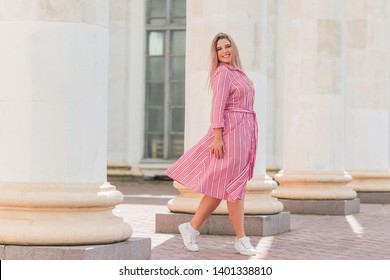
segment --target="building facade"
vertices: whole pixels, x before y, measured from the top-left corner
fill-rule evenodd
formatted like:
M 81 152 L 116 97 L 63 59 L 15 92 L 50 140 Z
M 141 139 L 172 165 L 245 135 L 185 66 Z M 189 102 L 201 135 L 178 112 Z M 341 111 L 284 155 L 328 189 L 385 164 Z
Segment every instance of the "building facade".
M 33 0 L 27 1 L 0 0 L 0 215 L 2 244 L 67 244 L 108 243 L 128 239 L 132 232 L 131 227 L 112 214 L 112 208 L 123 200 L 121 194 L 106 182 L 108 165 L 108 175 L 161 176 L 167 167 L 206 132 L 209 125 L 211 94 L 207 86 L 210 41 L 220 31 L 231 34 L 238 46 L 245 70 L 256 87 L 256 110 L 259 126 L 259 143 L 254 178 L 248 185 L 252 205 L 248 211 L 259 214 L 281 212 L 280 200 L 292 213 L 307 202 L 320 202 L 311 213 L 317 213 L 323 202 L 330 211 L 334 201 L 343 204 L 354 201 L 358 193 L 366 201 L 380 198 L 382 203 L 390 202 L 389 140 L 390 122 L 389 110 L 390 72 L 390 0 L 97 0 L 64 1 Z
M 208 126 L 209 94 L 206 75 L 209 55 L 209 45 L 213 36 L 221 31 L 231 34 L 236 40 L 246 69 L 251 69 L 254 64 L 260 64 L 264 72 L 261 88 L 265 93 L 266 115 L 260 126 L 265 127 L 266 159 L 266 168 L 271 175 L 289 165 L 287 157 L 294 161 L 302 158 L 302 163 L 292 169 L 357 170 L 362 169 L 388 169 L 389 155 L 388 117 L 389 65 L 389 0 L 369 1 L 365 0 L 351 1 L 294 1 L 260 0 L 252 1 L 115 0 L 110 2 L 110 24 L 108 148 L 109 173 L 140 175 L 150 177 L 162 175 L 164 171 L 185 149 L 204 133 Z M 206 71 L 189 82 L 185 60 L 195 55 L 200 69 Z M 190 110 L 195 110 L 199 123 L 195 133 L 185 129 L 185 125 L 193 116 Z M 365 134 L 365 126 L 358 126 L 371 120 L 383 128 Z M 202 30 L 188 31 L 201 23 L 194 20 L 199 14 L 209 17 Z M 253 31 L 259 35 L 249 42 L 242 34 Z M 202 98 L 192 98 L 191 91 L 194 87 Z M 327 144 L 320 141 L 332 136 L 336 137 Z M 248 23 L 256 20 L 255 27 L 248 29 Z M 366 167 L 363 162 L 368 157 L 372 158 Z M 329 156 L 325 165 L 322 152 Z M 313 93 L 318 93 L 319 100 L 315 101 Z M 312 146 L 312 151 L 308 150 L 307 140 Z M 360 108 L 371 104 L 369 109 Z M 252 51 L 256 56 L 246 55 Z M 297 96 L 288 96 L 295 91 Z

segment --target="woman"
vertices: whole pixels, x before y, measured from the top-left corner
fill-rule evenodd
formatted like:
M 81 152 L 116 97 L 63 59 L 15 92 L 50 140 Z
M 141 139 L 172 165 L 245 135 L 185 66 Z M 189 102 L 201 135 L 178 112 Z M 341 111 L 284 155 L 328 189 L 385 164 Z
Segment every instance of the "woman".
M 254 98 L 254 88 L 251 82 L 242 70 L 241 63 L 237 47 L 231 37 L 224 33 L 219 33 L 214 38 L 211 45 L 211 65 L 209 79 L 213 92 L 211 112 L 211 125 L 209 131 L 196 145 L 192 147 L 167 170 L 165 174 L 181 184 L 197 192 L 204 194 L 196 212 L 190 222 L 182 224 L 178 227 L 187 250 L 195 251 L 199 250 L 196 239 L 199 234 L 198 230 L 202 224 L 219 205 L 222 200 L 226 200 L 230 220 L 236 232 L 235 248 L 242 255 L 253 255 L 257 253 L 244 233 L 244 198 L 247 181 L 252 178 L 256 152 L 257 136 L 257 124 L 255 114 L 253 110 Z

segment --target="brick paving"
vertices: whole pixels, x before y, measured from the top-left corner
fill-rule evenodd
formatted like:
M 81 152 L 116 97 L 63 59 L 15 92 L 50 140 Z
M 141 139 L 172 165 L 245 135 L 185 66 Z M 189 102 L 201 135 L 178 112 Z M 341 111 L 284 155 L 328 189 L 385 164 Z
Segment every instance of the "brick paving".
M 132 225 L 134 237 L 148 237 L 152 239 L 152 260 L 240 260 L 253 259 L 278 260 L 390 260 L 390 205 L 378 204 L 360 204 L 360 214 L 344 216 L 301 215 L 291 214 L 291 231 L 274 236 L 260 237 L 252 236 L 251 241 L 258 251 L 258 255 L 250 257 L 241 255 L 236 252 L 233 245 L 234 236 L 226 236 L 201 235 L 198 240 L 200 252 L 190 252 L 184 248 L 181 238 L 178 234 L 160 234 L 155 232 L 155 214 L 167 211 L 167 202 L 178 193 L 170 181 L 146 180 L 125 182 L 111 181 L 125 196 L 125 201 L 114 210 L 115 214 L 122 217 Z

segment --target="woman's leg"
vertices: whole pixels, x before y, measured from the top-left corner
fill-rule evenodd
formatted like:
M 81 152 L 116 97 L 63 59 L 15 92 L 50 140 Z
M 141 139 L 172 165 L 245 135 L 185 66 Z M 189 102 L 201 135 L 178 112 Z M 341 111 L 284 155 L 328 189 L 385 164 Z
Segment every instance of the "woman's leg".
M 235 202 L 227 202 L 228 211 L 229 213 L 229 217 L 234 228 L 236 233 L 235 247 L 238 252 L 243 255 L 249 255 L 251 256 L 256 254 L 256 251 L 251 244 L 249 238 L 245 235 L 244 224 L 244 200 L 238 200 Z
M 214 198 L 209 196 L 204 196 L 201 201 L 195 214 L 190 222 L 179 225 L 179 230 L 181 235 L 183 239 L 184 244 L 188 250 L 193 251 L 198 251 L 199 249 L 197 243 L 196 238 L 199 234 L 198 230 L 202 224 L 215 209 L 217 208 L 221 201 L 221 199 Z
M 191 226 L 195 229 L 198 230 L 203 223 L 209 216 L 219 205 L 221 201 L 221 199 L 220 199 L 205 195 L 202 199 L 195 214 L 190 222 Z
M 244 200 L 238 200 L 235 202 L 227 201 L 227 206 L 230 220 L 236 233 L 236 235 L 237 239 L 238 239 L 245 236 L 244 223 Z

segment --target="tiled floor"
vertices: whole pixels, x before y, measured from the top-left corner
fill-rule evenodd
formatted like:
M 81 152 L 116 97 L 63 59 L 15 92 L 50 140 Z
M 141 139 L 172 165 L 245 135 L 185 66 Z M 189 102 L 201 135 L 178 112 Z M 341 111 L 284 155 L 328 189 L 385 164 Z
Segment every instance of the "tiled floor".
M 115 182 L 111 181 L 125 196 L 124 202 L 115 209 L 115 214 L 121 216 L 132 225 L 134 237 L 150 237 L 152 241 L 152 260 L 180 259 L 185 260 L 242 260 L 249 259 L 288 260 L 370 260 L 384 259 L 390 260 L 390 205 L 360 204 L 360 214 L 341 216 L 291 215 L 291 231 L 276 236 L 260 237 L 251 237 L 252 244 L 256 246 L 258 253 L 255 257 L 240 256 L 233 247 L 234 236 L 221 236 L 203 235 L 199 237 L 198 241 L 200 252 L 189 252 L 184 247 L 180 236 L 176 234 L 160 234 L 155 232 L 155 214 L 159 212 L 167 212 L 167 201 L 178 193 L 170 181 L 146 181 Z

